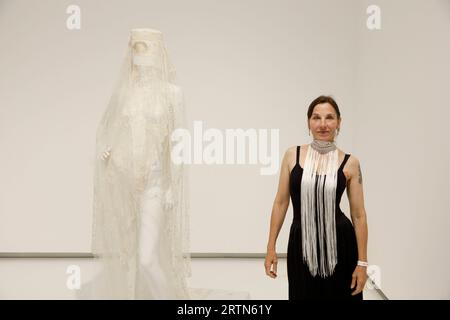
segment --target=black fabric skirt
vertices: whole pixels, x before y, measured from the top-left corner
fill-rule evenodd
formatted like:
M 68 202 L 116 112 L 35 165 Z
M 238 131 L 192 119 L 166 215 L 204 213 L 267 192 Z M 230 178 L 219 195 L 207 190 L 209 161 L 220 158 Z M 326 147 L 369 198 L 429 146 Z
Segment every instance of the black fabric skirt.
M 289 289 L 289 300 L 318 299 L 334 299 L 363 300 L 363 292 L 356 295 L 351 295 L 352 291 L 351 287 L 352 276 L 357 264 L 358 254 L 355 230 L 350 220 L 342 212 L 338 212 L 336 219 L 337 250 L 338 262 L 332 275 L 324 278 L 317 275 L 313 277 L 310 272 L 307 265 L 303 260 L 302 253 L 301 224 L 300 220 L 293 220 L 290 231 L 287 254 L 287 262 Z

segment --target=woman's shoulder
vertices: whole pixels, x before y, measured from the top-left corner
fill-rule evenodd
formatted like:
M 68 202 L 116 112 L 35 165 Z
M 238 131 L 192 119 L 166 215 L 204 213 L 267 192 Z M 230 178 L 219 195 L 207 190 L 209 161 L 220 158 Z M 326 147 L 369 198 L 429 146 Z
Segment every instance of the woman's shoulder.
M 294 155 L 295 157 L 297 147 L 298 146 L 294 145 L 289 147 L 285 150 L 285 156 L 289 158 L 293 156 Z
M 347 160 L 346 166 L 345 166 L 352 176 L 359 174 L 360 170 L 360 161 L 358 157 L 353 154 L 349 154 L 349 156 Z
M 284 157 L 287 161 L 288 163 L 295 162 L 297 150 L 297 147 L 300 145 L 292 145 L 285 150 Z
M 348 160 L 346 160 L 350 163 L 359 165 L 357 164 L 359 164 L 359 160 L 357 156 L 356 156 L 352 153 L 347 153 L 341 150 L 346 155 L 348 155 Z

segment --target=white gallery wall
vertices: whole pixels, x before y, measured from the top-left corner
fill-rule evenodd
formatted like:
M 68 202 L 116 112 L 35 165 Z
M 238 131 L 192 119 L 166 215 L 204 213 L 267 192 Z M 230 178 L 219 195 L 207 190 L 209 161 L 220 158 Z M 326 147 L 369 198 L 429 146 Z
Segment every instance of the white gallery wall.
M 361 156 L 367 212 L 369 216 L 369 260 L 380 266 L 382 289 L 389 298 L 432 299 L 450 299 L 450 252 L 447 247 L 450 242 L 450 204 L 448 195 L 450 176 L 450 145 L 448 129 L 450 114 L 450 1 L 415 1 L 376 1 L 382 9 L 382 29 L 378 32 L 369 32 L 361 28 L 358 35 L 356 93 L 354 103 L 354 128 L 353 149 Z M 375 2 L 363 1 L 367 6 Z
M 341 149 L 356 156 L 361 162 L 369 227 L 369 262 L 379 268 L 383 292 L 390 298 L 450 298 L 450 254 L 445 246 L 450 242 L 447 191 L 449 152 L 448 134 L 445 130 L 449 113 L 450 61 L 450 1 L 288 1 L 127 1 L 10 1 L 0 1 L 0 252 L 90 252 L 92 205 L 93 156 L 96 127 L 110 97 L 128 42 L 129 31 L 137 26 L 160 29 L 178 74 L 178 84 L 184 89 L 189 129 L 193 128 L 194 121 L 202 121 L 203 129 L 216 128 L 225 135 L 226 129 L 279 130 L 279 146 L 272 160 L 277 169 L 284 152 L 289 146 L 309 143 L 306 114 L 309 103 L 320 94 L 332 94 L 341 108 L 342 128 L 337 143 Z M 278 170 L 271 175 L 261 175 L 260 170 L 267 165 L 257 164 L 214 165 L 198 164 L 190 166 L 191 222 L 191 252 L 209 252 L 261 253 L 265 252 L 271 209 L 278 182 Z M 81 10 L 81 30 L 66 29 L 67 6 L 77 4 Z M 368 6 L 374 4 L 381 8 L 381 30 L 369 30 L 366 25 Z M 286 252 L 292 210 L 290 206 L 277 246 L 279 253 Z M 347 199 L 344 194 L 340 207 L 349 215 Z M 270 145 L 272 141 L 261 139 L 259 143 Z

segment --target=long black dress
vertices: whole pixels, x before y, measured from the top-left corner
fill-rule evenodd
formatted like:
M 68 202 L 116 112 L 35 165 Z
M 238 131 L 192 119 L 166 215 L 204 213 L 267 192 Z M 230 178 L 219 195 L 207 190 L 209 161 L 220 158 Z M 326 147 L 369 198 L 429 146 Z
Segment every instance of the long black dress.
M 346 154 L 344 160 L 338 170 L 336 193 L 336 212 L 337 262 L 334 273 L 330 277 L 323 278 L 318 275 L 312 276 L 306 264 L 303 260 L 302 252 L 301 219 L 301 181 L 303 170 L 299 162 L 300 146 L 297 146 L 296 163 L 290 174 L 290 192 L 294 213 L 290 231 L 287 254 L 287 265 L 289 289 L 289 300 L 312 299 L 349 299 L 362 300 L 363 296 L 362 292 L 352 297 L 351 293 L 354 289 L 350 288 L 352 278 L 352 274 L 357 264 L 358 256 L 357 244 L 355 231 L 352 223 L 341 210 L 339 205 L 343 193 L 346 187 L 346 178 L 343 172 L 343 168 L 351 154 Z

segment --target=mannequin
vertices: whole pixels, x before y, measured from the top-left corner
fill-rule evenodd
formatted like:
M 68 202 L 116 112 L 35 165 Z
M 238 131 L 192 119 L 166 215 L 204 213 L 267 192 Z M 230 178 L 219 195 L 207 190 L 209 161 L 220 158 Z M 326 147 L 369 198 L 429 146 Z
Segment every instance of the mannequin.
M 183 165 L 175 165 L 171 160 L 172 143 L 170 134 L 184 123 L 183 97 L 181 89 L 173 84 L 174 70 L 168 59 L 161 32 L 153 29 L 132 29 L 128 51 L 116 89 L 97 131 L 97 156 L 94 196 L 93 252 L 100 257 L 102 268 L 100 275 L 93 283 L 93 294 L 94 298 L 145 299 L 189 299 L 185 278 L 190 275 L 190 261 L 188 251 L 188 233 L 186 175 Z

